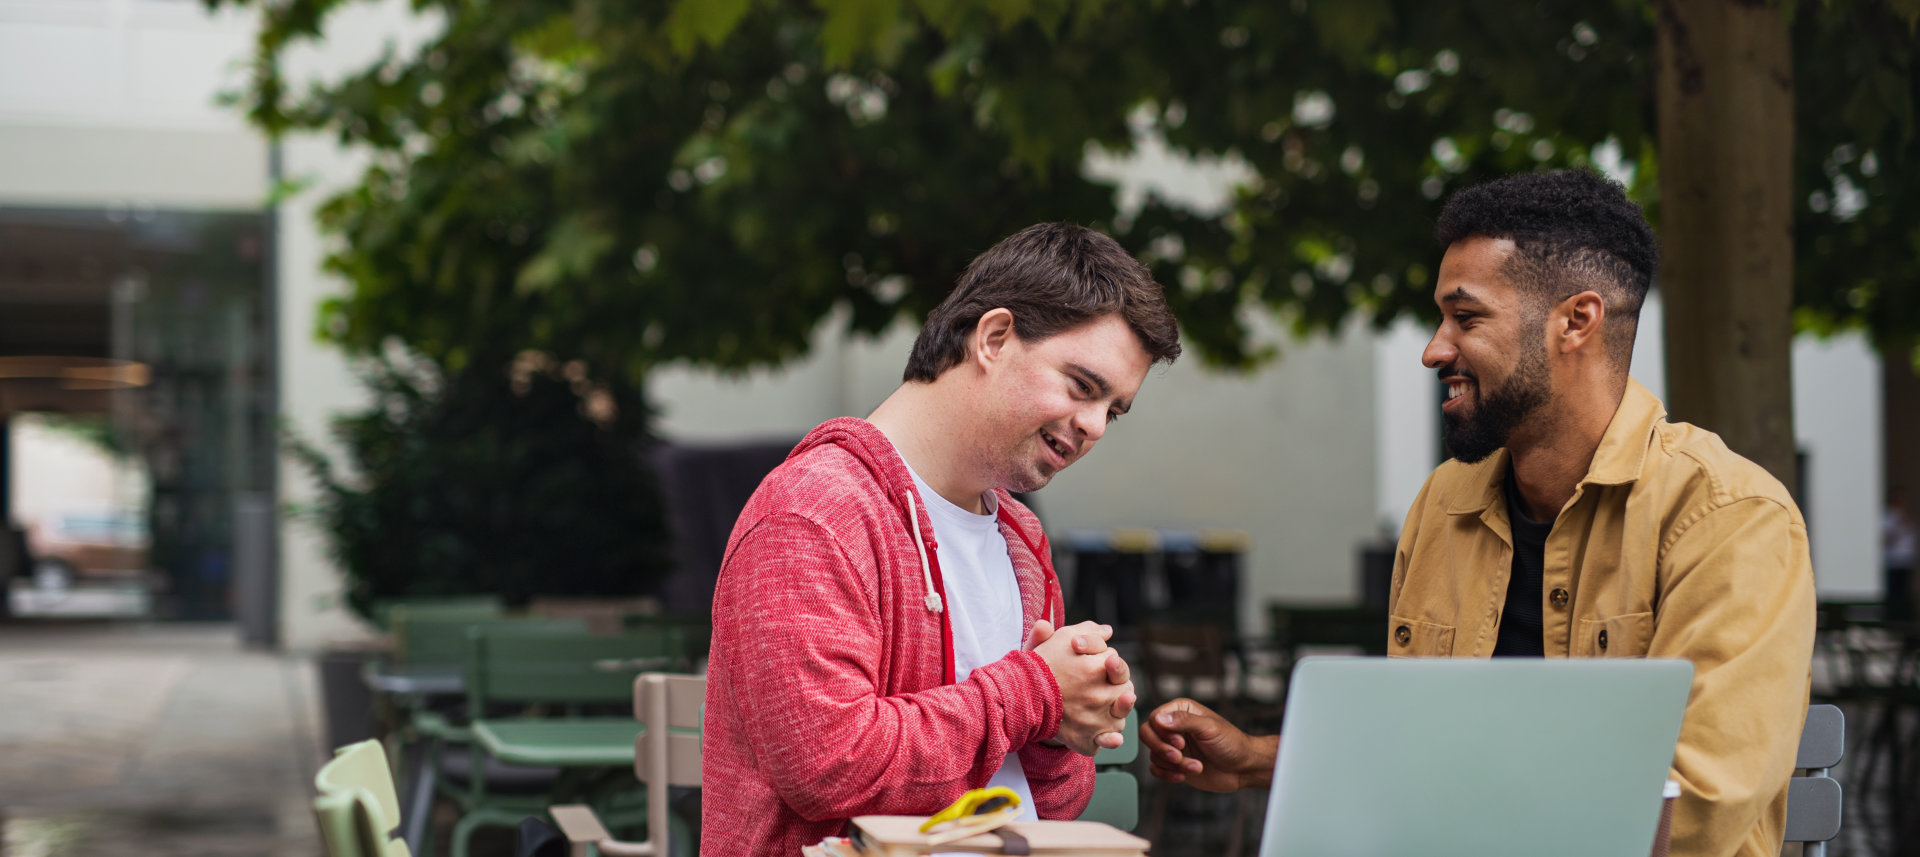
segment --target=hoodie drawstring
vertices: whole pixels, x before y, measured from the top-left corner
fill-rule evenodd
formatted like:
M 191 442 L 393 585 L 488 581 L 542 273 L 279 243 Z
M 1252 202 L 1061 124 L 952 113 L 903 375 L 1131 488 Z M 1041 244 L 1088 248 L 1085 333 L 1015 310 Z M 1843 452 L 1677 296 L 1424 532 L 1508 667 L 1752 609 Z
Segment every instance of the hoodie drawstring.
M 913 533 L 918 550 L 923 579 L 927 594 L 924 604 L 931 613 L 940 614 L 943 610 L 942 598 L 935 592 L 925 545 L 918 523 L 917 507 L 914 494 L 909 488 L 905 493 L 910 515 L 910 528 Z

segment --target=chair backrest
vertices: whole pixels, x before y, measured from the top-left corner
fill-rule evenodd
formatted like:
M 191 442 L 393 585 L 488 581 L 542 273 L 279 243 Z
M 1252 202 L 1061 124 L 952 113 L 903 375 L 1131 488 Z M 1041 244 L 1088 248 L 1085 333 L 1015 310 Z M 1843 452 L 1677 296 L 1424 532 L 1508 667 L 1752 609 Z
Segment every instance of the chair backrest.
M 483 626 L 468 629 L 469 655 L 464 675 L 471 711 L 483 711 L 487 702 L 571 704 L 622 703 L 632 699 L 634 678 L 637 673 L 682 663 L 686 657 L 682 635 L 678 629 L 649 629 L 610 636 L 593 636 L 582 633 L 525 632 L 524 628 Z
M 658 613 L 660 609 L 659 599 L 649 597 L 623 598 L 574 597 L 569 596 L 536 596 L 528 603 L 528 614 L 538 617 L 557 619 L 577 619 L 585 622 L 590 633 L 600 635 L 618 634 L 624 629 L 626 616 Z
M 1139 757 L 1138 710 L 1129 713 L 1123 729 L 1124 742 L 1120 747 L 1100 750 L 1095 756 L 1096 776 L 1093 795 L 1079 819 L 1106 823 L 1122 830 L 1131 831 L 1137 827 L 1139 819 L 1139 786 L 1134 774 L 1125 768 Z
M 373 603 L 372 614 L 373 622 L 381 629 L 390 629 L 396 613 L 405 612 L 418 616 L 434 614 L 445 615 L 464 615 L 482 617 L 503 615 L 505 611 L 504 605 L 498 595 L 410 597 L 383 599 Z
M 314 807 L 316 823 L 320 833 L 325 857 L 385 857 L 374 849 L 378 838 L 374 833 L 369 810 L 362 796 L 356 793 L 342 792 L 318 795 Z
M 440 666 L 459 667 L 465 664 L 470 648 L 468 634 L 472 628 L 493 628 L 528 634 L 558 634 L 585 635 L 588 629 L 584 620 L 535 618 L 453 611 L 432 611 L 420 613 L 405 608 L 394 611 L 392 632 L 396 642 L 395 657 L 401 663 L 410 667 Z
M 1796 768 L 1805 770 L 1807 775 L 1791 778 L 1789 785 L 1784 840 L 1805 843 L 1803 854 L 1807 857 L 1821 857 L 1825 852 L 1825 843 L 1838 836 L 1842 818 L 1842 791 L 1838 782 L 1829 775 L 1829 770 L 1844 757 L 1844 714 L 1837 706 L 1819 703 L 1808 708 L 1795 764 Z
M 670 854 L 666 832 L 671 829 L 669 789 L 674 786 L 699 787 L 702 783 L 702 736 L 706 680 L 704 676 L 648 672 L 637 677 L 632 684 L 635 719 L 645 728 L 636 738 L 635 775 L 647 788 L 648 835 L 656 856 Z
M 627 630 L 637 631 L 642 629 L 667 627 L 681 629 L 690 660 L 709 657 L 712 633 L 712 619 L 710 611 L 692 613 L 627 614 L 622 623 Z M 688 666 L 691 672 L 691 661 Z
M 329 857 L 410 857 L 410 851 L 405 841 L 394 836 L 400 820 L 399 803 L 384 748 L 377 740 L 371 739 L 339 748 L 334 759 L 321 768 L 314 779 L 320 794 L 315 802 L 315 815 Z

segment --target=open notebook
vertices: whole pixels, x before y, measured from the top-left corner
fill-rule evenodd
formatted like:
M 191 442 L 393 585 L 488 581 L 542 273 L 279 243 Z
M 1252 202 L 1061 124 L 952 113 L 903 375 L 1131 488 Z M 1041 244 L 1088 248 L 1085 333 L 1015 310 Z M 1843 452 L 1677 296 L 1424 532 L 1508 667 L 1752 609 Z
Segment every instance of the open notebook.
M 829 845 L 820 852 L 831 857 L 895 857 L 939 853 L 1004 854 L 1004 840 L 994 831 L 935 846 L 927 844 L 927 837 L 918 830 L 925 816 L 892 816 L 872 815 L 853 818 L 854 835 L 850 843 Z M 1043 857 L 1137 857 L 1143 855 L 1149 844 L 1146 840 L 1103 823 L 1087 821 L 1015 821 L 1003 827 L 1024 837 L 1032 855 Z

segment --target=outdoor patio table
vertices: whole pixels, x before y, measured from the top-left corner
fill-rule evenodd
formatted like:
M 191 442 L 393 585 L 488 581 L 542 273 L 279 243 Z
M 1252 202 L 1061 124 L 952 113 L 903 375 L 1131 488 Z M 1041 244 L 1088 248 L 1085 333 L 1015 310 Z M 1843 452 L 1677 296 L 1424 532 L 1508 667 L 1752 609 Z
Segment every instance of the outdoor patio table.
M 362 669 L 362 679 L 368 687 L 377 693 L 417 696 L 455 696 L 464 693 L 464 680 L 461 665 L 431 665 L 412 667 L 369 660 Z
M 408 699 L 412 706 L 423 706 L 430 697 L 456 698 L 464 694 L 465 685 L 462 666 L 445 664 L 413 666 L 398 665 L 379 660 L 369 660 L 362 668 L 361 675 L 365 685 L 377 694 Z M 424 740 L 407 740 L 400 749 L 405 771 L 401 794 L 406 803 L 402 833 L 410 847 L 418 851 L 424 838 L 426 820 L 430 813 L 437 772 L 427 763 L 428 755 Z

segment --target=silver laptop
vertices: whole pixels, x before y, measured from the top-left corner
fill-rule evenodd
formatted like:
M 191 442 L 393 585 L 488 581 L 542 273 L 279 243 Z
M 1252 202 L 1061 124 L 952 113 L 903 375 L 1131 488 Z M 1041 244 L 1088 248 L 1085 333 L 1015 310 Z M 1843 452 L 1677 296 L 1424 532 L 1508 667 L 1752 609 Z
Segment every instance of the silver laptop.
M 1686 660 L 1455 660 L 1318 657 L 1304 659 L 1292 675 L 1261 850 L 1262 857 L 1389 857 L 1454 854 L 1476 857 L 1645 857 L 1651 845 L 1689 691 L 1693 667 Z

